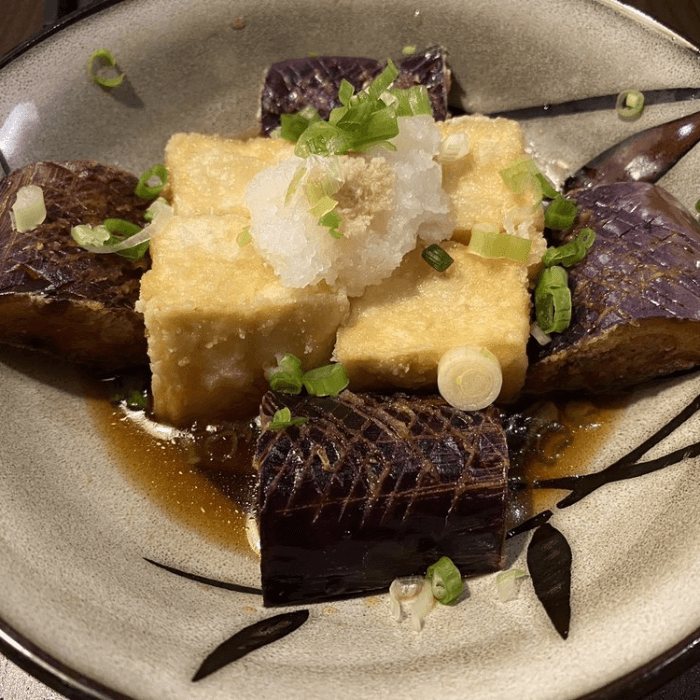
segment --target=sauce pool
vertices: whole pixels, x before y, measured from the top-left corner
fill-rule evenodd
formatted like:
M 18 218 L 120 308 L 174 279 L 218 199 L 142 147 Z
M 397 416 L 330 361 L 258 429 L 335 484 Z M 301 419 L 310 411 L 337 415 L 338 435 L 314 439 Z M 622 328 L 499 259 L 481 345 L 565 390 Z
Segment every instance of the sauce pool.
M 191 430 L 178 430 L 149 420 L 144 410 L 132 410 L 109 399 L 103 387 L 95 387 L 94 382 L 86 393 L 86 401 L 98 432 L 110 447 L 117 466 L 133 485 L 176 520 L 219 545 L 250 557 L 257 557 L 249 545 L 245 522 L 253 505 L 255 477 L 252 461 L 255 438 L 254 425 L 244 423 L 196 427 Z M 518 413 L 530 422 L 528 446 L 512 459 L 511 477 L 515 473 L 521 486 L 513 496 L 509 511 L 511 525 L 553 506 L 566 493 L 556 490 L 532 489 L 531 484 L 537 480 L 591 472 L 595 456 L 605 442 L 613 439 L 626 405 L 624 399 L 607 399 L 560 401 L 538 401 L 524 406 Z

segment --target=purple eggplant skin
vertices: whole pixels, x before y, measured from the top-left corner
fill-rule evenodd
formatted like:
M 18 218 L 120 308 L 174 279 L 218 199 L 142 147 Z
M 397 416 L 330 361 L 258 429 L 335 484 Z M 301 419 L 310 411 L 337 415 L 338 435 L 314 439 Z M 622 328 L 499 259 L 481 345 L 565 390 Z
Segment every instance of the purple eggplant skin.
M 265 428 L 276 411 L 287 406 L 294 418 L 307 418 L 307 422 L 277 431 L 264 429 L 258 441 L 254 462 L 259 471 L 257 511 L 260 532 L 263 602 L 269 606 L 313 603 L 385 590 L 397 576 L 421 575 L 443 555 L 451 558 L 464 577 L 489 572 L 502 568 L 507 486 L 508 450 L 498 410 L 493 407 L 469 413 L 454 409 L 439 396 L 424 396 L 356 394 L 346 391 L 335 397 L 298 396 L 269 392 L 263 399 L 260 417 Z
M 555 390 L 603 392 L 637 384 L 656 377 L 700 365 L 700 224 L 674 197 L 658 186 L 642 182 L 627 182 L 599 186 L 573 194 L 579 208 L 578 225 L 557 237 L 556 243 L 569 241 L 584 225 L 595 229 L 596 239 L 584 260 L 570 268 L 569 277 L 572 296 L 572 319 L 569 328 L 553 335 L 550 343 L 535 350 L 526 378 L 526 391 L 544 394 Z
M 281 114 L 295 113 L 308 106 L 314 107 L 323 119 L 327 119 L 332 109 L 339 106 L 338 91 L 341 81 L 345 79 L 351 83 L 357 92 L 367 86 L 386 65 L 372 58 L 323 56 L 287 60 L 271 65 L 265 76 L 261 100 L 261 133 L 266 136 L 279 127 Z M 399 75 L 395 82 L 395 87 L 406 88 L 421 84 L 428 88 L 435 119 L 444 120 L 448 115 L 447 99 L 450 88 L 450 74 L 444 49 L 435 46 L 398 61 Z
M 143 227 L 145 210 L 150 203 L 133 194 L 138 179 L 129 173 L 91 161 L 38 162 L 11 173 L 0 181 L 0 342 L 45 352 L 104 371 L 148 363 L 143 318 L 133 307 L 139 296 L 140 279 L 150 263 L 148 257 L 135 262 L 114 254 L 97 255 L 86 251 L 73 241 L 69 231 L 77 224 L 100 224 L 107 218 L 122 218 Z M 34 184 L 42 187 L 47 213 L 46 221 L 30 231 L 19 234 L 13 227 L 10 212 L 20 186 Z
M 608 149 L 585 165 L 566 180 L 563 189 L 566 194 L 577 190 L 615 182 L 636 181 L 655 183 L 689 151 L 700 141 L 700 111 L 672 121 L 646 129 L 631 136 Z

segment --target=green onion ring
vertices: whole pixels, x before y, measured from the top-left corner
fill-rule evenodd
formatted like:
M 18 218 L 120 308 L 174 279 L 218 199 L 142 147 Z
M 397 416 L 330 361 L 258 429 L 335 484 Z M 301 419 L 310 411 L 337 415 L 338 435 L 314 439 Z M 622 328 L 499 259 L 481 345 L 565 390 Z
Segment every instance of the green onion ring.
M 139 198 L 148 200 L 157 198 L 163 188 L 167 182 L 168 176 L 167 170 L 163 164 L 156 164 L 150 169 L 143 173 L 140 177 L 134 192 Z M 158 178 L 161 182 L 157 185 L 150 186 L 146 183 L 153 177 Z
M 125 74 L 121 73 L 112 78 L 106 78 L 95 74 L 94 69 L 94 62 L 99 60 L 106 62 L 110 67 L 114 68 L 116 64 L 116 60 L 113 54 L 107 48 L 100 48 L 93 52 L 88 61 L 88 73 L 90 77 L 94 82 L 102 87 L 109 88 L 118 87 L 123 81 Z

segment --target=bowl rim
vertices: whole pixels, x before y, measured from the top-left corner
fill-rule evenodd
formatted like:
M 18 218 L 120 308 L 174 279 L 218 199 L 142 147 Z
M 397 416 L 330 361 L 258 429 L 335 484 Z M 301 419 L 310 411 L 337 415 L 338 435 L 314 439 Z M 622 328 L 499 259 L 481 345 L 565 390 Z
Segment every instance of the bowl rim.
M 0 653 L 24 671 L 55 691 L 60 693 L 70 700 L 139 700 L 106 686 L 68 666 L 40 647 L 0 617 Z M 575 700 L 640 700 L 700 662 L 700 626 L 668 650 L 635 669 L 596 690 L 579 697 Z M 0 70 L 35 46 L 66 28 L 86 18 L 127 0 L 93 0 L 89 4 L 61 16 L 0 57 Z M 652 27 L 672 40 L 700 54 L 700 48 L 645 13 L 618 0 L 590 0 L 616 9 L 638 22 Z

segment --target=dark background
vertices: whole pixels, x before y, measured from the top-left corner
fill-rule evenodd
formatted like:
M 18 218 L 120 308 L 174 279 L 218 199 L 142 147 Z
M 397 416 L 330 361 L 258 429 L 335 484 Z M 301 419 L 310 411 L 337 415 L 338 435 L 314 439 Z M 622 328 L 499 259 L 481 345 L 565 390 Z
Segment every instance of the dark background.
M 65 13 L 91 4 L 95 0 L 0 0 L 0 56 L 27 39 Z M 700 0 L 623 0 L 626 4 L 645 12 L 693 43 L 700 46 Z M 35 700 L 43 700 L 57 696 L 5 659 L 0 659 L 0 700 Z M 645 700 L 700 700 L 700 662 L 666 683 L 649 695 L 645 696 Z M 625 693 L 615 695 L 615 700 L 625 700 Z

